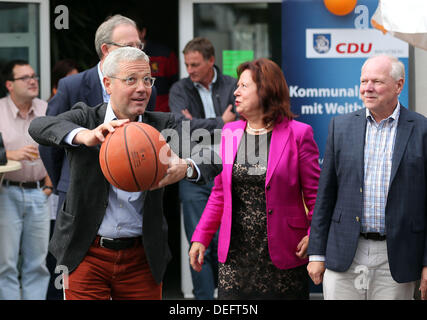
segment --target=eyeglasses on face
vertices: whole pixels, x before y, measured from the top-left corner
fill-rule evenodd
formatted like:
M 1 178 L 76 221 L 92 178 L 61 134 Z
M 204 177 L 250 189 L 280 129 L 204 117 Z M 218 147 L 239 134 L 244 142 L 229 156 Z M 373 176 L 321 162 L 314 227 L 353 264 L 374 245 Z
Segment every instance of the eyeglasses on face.
M 30 82 L 28 81 L 32 80 L 38 81 L 39 80 L 39 76 L 35 75 L 30 76 L 26 75 L 27 76 L 24 76 L 10 80 L 11 81 L 21 80 L 25 82 Z
M 142 50 L 144 49 L 144 43 L 141 42 L 137 43 L 121 44 L 113 42 L 109 42 L 105 43 L 108 45 L 112 45 L 120 47 L 133 47 Z
M 136 87 L 139 79 L 135 77 L 131 76 L 126 78 L 122 78 L 111 76 L 108 78 L 112 78 L 120 80 L 124 82 L 130 87 Z M 154 85 L 155 79 L 155 78 L 150 76 L 146 76 L 141 79 L 143 84 L 146 88 L 150 88 Z

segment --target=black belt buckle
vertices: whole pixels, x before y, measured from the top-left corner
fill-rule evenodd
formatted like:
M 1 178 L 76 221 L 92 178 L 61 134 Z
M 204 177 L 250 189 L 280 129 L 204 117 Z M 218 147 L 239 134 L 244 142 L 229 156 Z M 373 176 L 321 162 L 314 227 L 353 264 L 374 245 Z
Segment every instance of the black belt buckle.
M 100 237 L 99 244 L 100 247 L 106 248 L 110 247 L 109 246 L 107 242 L 107 246 L 105 246 L 105 241 L 114 241 L 114 239 L 106 237 Z
M 361 234 L 365 239 L 377 241 L 382 241 L 386 240 L 386 235 L 382 235 L 379 233 L 373 233 L 367 232 L 369 233 L 361 233 Z

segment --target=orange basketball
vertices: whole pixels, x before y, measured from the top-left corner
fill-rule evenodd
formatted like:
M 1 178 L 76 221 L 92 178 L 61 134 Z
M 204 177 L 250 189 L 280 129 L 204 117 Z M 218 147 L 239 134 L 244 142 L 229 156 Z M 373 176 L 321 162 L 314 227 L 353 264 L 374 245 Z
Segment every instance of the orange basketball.
M 170 149 L 160 132 L 151 126 L 143 123 L 136 122 L 132 122 L 116 128 L 114 132 L 108 134 L 100 149 L 99 160 L 102 171 L 106 179 L 114 186 L 125 191 L 134 192 L 147 190 L 156 185 L 166 174 L 168 166 L 165 159 L 170 155 Z

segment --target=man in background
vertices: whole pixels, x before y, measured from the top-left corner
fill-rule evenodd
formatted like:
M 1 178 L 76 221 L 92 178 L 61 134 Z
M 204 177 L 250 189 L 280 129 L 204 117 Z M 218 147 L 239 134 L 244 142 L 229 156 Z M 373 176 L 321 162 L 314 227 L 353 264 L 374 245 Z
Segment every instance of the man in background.
M 233 111 L 234 106 L 234 91 L 238 80 L 222 74 L 215 64 L 215 52 L 212 44 L 207 38 L 194 38 L 183 49 L 185 63 L 189 76 L 175 83 L 171 89 L 169 99 L 170 108 L 176 119 L 188 124 L 191 134 L 197 129 L 205 129 L 210 135 L 205 137 L 201 136 L 199 141 L 206 139 L 204 143 L 208 143 L 213 149 L 214 133 L 215 129 L 221 129 L 225 123 L 236 120 L 236 115 Z M 183 180 L 179 184 L 179 194 L 183 209 L 184 225 L 187 238 L 189 242 L 206 205 L 213 186 L 213 181 L 201 186 L 192 184 Z M 213 299 L 217 280 L 217 234 L 205 254 L 205 264 L 203 270 L 199 273 L 190 268 L 193 282 L 194 292 L 196 299 Z M 216 134 L 220 134 L 220 130 Z
M 0 130 L 2 134 L 8 160 L 19 161 L 22 166 L 20 170 L 5 174 L 3 182 L 0 188 L 0 300 L 8 299 L 15 300 L 45 300 L 50 276 L 46 263 L 46 259 L 48 247 L 50 217 L 46 199 L 52 193 L 52 187 L 45 185 L 48 181 L 46 171 L 38 154 L 38 144 L 28 135 L 28 129 L 31 121 L 37 117 L 44 116 L 46 111 L 47 103 L 37 98 L 39 94 L 39 86 L 38 77 L 27 61 L 21 60 L 13 60 L 5 65 L 3 72 L 6 88 L 9 94 L 0 100 Z

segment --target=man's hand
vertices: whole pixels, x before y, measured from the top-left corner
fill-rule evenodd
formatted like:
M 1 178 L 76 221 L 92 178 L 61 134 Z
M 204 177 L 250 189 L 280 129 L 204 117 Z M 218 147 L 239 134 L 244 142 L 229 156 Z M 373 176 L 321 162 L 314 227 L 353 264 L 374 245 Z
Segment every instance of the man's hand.
M 424 266 L 422 270 L 421 278 L 420 282 L 420 286 L 419 289 L 421 293 L 421 300 L 427 300 L 427 266 Z
M 224 112 L 222 116 L 222 121 L 223 119 L 224 124 L 235 120 L 236 119 L 236 115 L 232 110 L 232 104 L 229 104 L 227 108 Z
M 204 261 L 204 254 L 206 250 L 206 248 L 202 243 L 198 242 L 193 242 L 191 248 L 189 252 L 190 262 L 191 267 L 197 272 L 199 272 L 202 270 L 202 266 Z
M 6 151 L 6 155 L 7 159 L 12 160 L 18 161 L 25 160 L 33 161 L 39 158 L 39 154 L 38 149 L 36 146 L 32 145 L 28 145 L 16 150 L 14 150 Z
M 149 190 L 155 190 L 153 189 L 161 188 L 179 181 L 186 177 L 187 167 L 187 162 L 183 159 L 179 158 L 172 150 L 170 150 L 171 154 L 171 156 L 169 159 L 168 168 L 165 177 L 161 180 L 159 182 L 157 186 L 155 186 L 151 189 Z
M 181 113 L 185 116 L 184 117 L 190 120 L 194 119 L 193 118 L 191 114 L 188 110 L 189 109 L 183 109 L 182 111 L 181 109 Z
M 114 132 L 115 130 L 114 128 L 121 126 L 129 121 L 129 119 L 122 119 L 120 120 L 114 120 L 107 123 L 103 123 L 96 128 L 92 130 L 83 130 L 77 133 L 73 140 L 72 144 L 82 144 L 91 147 L 97 145 L 101 143 L 105 140 L 105 136 L 110 132 Z
M 325 270 L 325 263 L 322 261 L 313 261 L 308 263 L 307 269 L 310 277 L 313 281 L 315 285 L 322 283 Z

